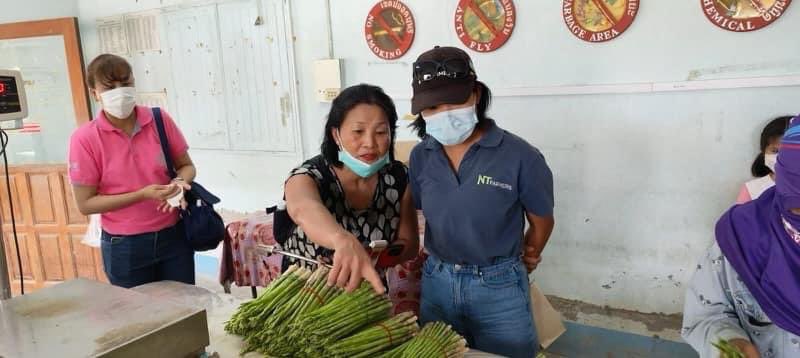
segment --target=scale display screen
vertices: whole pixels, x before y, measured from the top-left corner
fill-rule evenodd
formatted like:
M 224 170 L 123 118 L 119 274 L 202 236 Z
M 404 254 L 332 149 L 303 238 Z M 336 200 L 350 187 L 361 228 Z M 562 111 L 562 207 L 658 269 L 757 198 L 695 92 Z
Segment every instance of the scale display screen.
M 19 126 L 21 126 L 21 120 L 27 117 L 28 113 L 27 101 L 25 88 L 20 71 L 0 69 L 0 122 L 7 121 L 17 121 Z M 4 125 L 3 129 L 15 129 Z
M 21 112 L 22 110 L 21 97 L 19 91 L 18 93 L 16 78 L 13 76 L 0 76 L 0 114 L 5 114 Z

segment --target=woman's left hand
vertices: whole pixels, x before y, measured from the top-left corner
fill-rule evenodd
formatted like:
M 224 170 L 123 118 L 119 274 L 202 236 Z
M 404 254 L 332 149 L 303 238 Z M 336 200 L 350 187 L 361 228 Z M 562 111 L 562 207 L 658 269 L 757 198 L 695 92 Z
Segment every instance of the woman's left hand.
M 533 247 L 525 245 L 525 252 L 523 258 L 525 264 L 529 274 L 537 268 L 539 263 L 541 263 L 542 259 L 540 255 L 539 256 L 535 255 L 535 251 Z
M 170 184 L 179 186 L 182 190 L 182 194 L 190 190 L 191 190 L 191 185 L 183 180 L 176 177 Z M 158 210 L 162 212 L 171 212 L 177 208 L 172 206 L 166 201 L 164 201 L 158 206 Z M 180 206 L 182 209 L 186 209 L 188 205 L 187 201 L 185 199 L 185 195 L 183 195 L 180 202 Z

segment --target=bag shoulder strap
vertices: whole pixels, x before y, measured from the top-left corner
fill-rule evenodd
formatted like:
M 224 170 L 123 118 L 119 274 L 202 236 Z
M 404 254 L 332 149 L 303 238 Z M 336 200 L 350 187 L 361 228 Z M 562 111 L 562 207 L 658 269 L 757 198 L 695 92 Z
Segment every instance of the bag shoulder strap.
M 403 164 L 399 162 L 396 162 L 389 165 L 393 165 L 393 175 L 397 183 L 399 193 L 399 197 L 402 198 L 408 185 L 408 168 Z
M 169 148 L 169 144 L 163 120 L 161 111 L 159 107 L 151 108 L 159 137 L 160 142 L 162 150 L 168 171 L 171 178 L 175 178 L 177 174 L 174 167 Z

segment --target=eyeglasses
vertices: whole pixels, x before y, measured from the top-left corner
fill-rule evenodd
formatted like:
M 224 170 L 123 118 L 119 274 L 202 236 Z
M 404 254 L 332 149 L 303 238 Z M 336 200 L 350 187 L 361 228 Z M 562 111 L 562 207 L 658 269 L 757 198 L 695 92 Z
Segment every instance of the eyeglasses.
M 475 72 L 471 62 L 463 59 L 449 59 L 441 62 L 435 61 L 419 61 L 414 63 L 413 75 L 418 84 L 440 77 L 453 78 L 451 79 L 462 78 L 469 76 L 474 76 Z

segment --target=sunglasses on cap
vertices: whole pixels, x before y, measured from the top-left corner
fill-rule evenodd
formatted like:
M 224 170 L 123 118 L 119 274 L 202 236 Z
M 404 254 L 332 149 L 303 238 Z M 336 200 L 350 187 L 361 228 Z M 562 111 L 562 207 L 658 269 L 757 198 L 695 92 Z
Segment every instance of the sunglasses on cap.
M 442 61 L 418 61 L 413 64 L 414 68 L 413 73 L 414 79 L 418 84 L 442 77 L 454 79 L 476 75 L 471 62 L 460 58 L 455 58 Z

